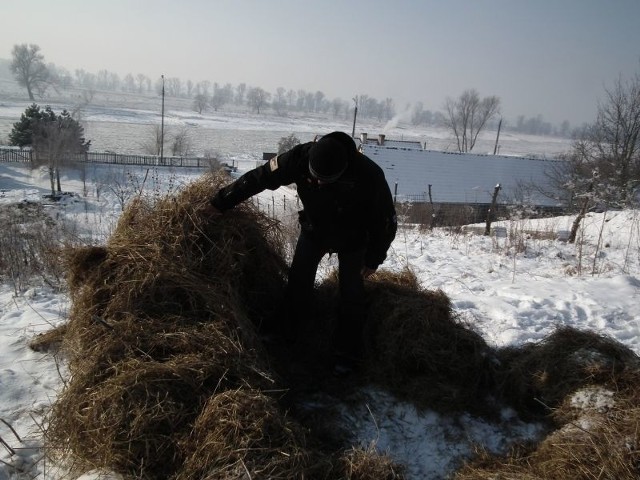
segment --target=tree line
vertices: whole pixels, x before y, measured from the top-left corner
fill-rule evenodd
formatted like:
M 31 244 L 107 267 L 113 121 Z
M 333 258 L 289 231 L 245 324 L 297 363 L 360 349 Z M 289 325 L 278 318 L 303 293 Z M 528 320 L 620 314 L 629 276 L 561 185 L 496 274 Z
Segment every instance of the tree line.
M 89 104 L 97 91 L 107 91 L 153 95 L 160 95 L 163 91 L 167 97 L 188 99 L 192 100 L 192 108 L 200 114 L 207 110 L 217 111 L 229 105 L 245 107 L 258 114 L 270 109 L 278 115 L 285 115 L 289 112 L 316 113 L 347 119 L 352 117 L 357 103 L 359 117 L 387 122 L 397 116 L 397 106 L 392 98 L 377 99 L 367 94 L 360 94 L 349 101 L 339 98 L 329 98 L 321 91 L 312 91 L 279 87 L 273 92 L 269 92 L 260 87 L 242 83 L 235 85 L 228 83 L 223 84 L 206 80 L 195 82 L 173 76 L 154 80 L 142 73 L 128 73 L 124 77 L 104 69 L 94 74 L 79 68 L 72 72 L 65 68 L 46 62 L 39 46 L 32 44 L 22 44 L 13 46 L 11 69 L 19 84 L 26 88 L 31 101 L 43 96 L 48 89 L 81 88 L 85 103 Z M 572 130 L 567 120 L 559 127 L 554 126 L 540 115 L 533 117 L 519 116 L 513 124 L 504 123 L 504 128 L 530 134 L 570 136 Z M 451 122 L 446 111 L 426 109 L 421 101 L 406 107 L 404 111 L 410 110 L 410 121 L 413 125 L 450 127 Z M 488 118 L 488 125 L 496 126 L 493 118 Z M 469 92 L 463 92 L 462 97 Z
M 89 104 L 97 91 L 104 91 L 159 95 L 164 92 L 165 97 L 191 99 L 194 110 L 201 113 L 207 109 L 217 111 L 226 105 L 246 106 L 258 114 L 271 107 L 277 115 L 293 111 L 308 113 L 331 114 L 335 117 L 350 117 L 354 111 L 351 103 L 339 98 L 330 99 L 321 91 L 310 92 L 303 89 L 287 89 L 280 87 L 272 93 L 259 87 L 241 83 L 235 86 L 229 83 L 221 84 L 207 80 L 196 82 L 189 80 L 184 81 L 178 77 L 163 77 L 153 80 L 143 73 L 128 73 L 122 78 L 116 73 L 101 69 L 97 74 L 78 69 L 72 72 L 65 68 L 46 62 L 39 46 L 34 44 L 20 44 L 13 47 L 10 68 L 18 83 L 26 89 L 30 100 L 35 101 L 37 97 L 43 97 L 49 88 L 55 90 L 75 88 L 82 89 L 85 102 Z M 360 95 L 362 107 L 358 114 L 365 118 L 375 118 L 382 121 L 391 120 L 396 114 L 394 102 L 391 98 L 379 100 L 367 95 Z
M 551 173 L 552 181 L 561 195 L 559 202 L 579 210 L 582 214 L 594 206 L 605 208 L 622 208 L 637 204 L 640 184 L 640 72 L 628 79 L 619 78 L 610 88 L 605 89 L 605 99 L 599 103 L 595 121 L 576 131 L 574 144 L 564 158 L 561 169 Z M 281 113 L 293 108 L 305 112 L 332 113 L 336 116 L 351 115 L 350 103 L 339 99 L 330 100 L 321 92 L 294 91 L 278 88 L 274 95 L 258 87 L 250 87 L 243 83 L 237 86 L 205 82 L 184 84 L 178 79 L 169 78 L 154 86 L 164 90 L 167 95 L 193 95 L 194 107 L 218 109 L 229 103 L 247 106 L 257 113 L 269 107 Z M 431 112 L 418 103 L 413 107 L 411 121 L 416 124 L 437 122 L 450 130 L 455 138 L 459 152 L 471 152 L 481 131 L 500 116 L 501 100 L 495 96 L 482 97 L 475 89 L 467 89 L 458 98 L 447 98 L 444 112 Z M 60 87 L 61 70 L 46 65 L 38 45 L 14 45 L 11 69 L 19 83 L 26 88 L 30 98 L 43 93 L 48 86 Z M 359 95 L 352 99 L 359 116 L 389 121 L 396 115 L 394 101 L 389 98 L 379 101 L 367 95 Z M 122 87 L 117 76 L 106 71 L 95 77 L 78 70 L 75 78 L 66 82 L 82 82 L 85 89 L 90 82 L 99 82 L 112 88 Z M 540 116 L 531 118 L 518 117 L 515 127 L 521 131 L 532 130 L 536 133 L 547 133 L 549 125 Z M 42 117 L 56 119 L 58 130 L 69 123 L 69 114 L 64 112 L 57 118 L 45 110 Z M 139 74 L 135 88 L 150 90 L 150 81 Z M 47 142 L 37 139 L 38 132 L 36 128 L 33 144 Z M 55 158 L 55 148 L 51 146 L 53 154 L 47 154 L 47 158 Z M 130 77 L 124 84 L 134 88 Z M 570 128 L 567 121 L 561 128 L 566 131 Z M 185 142 L 176 142 L 177 149 Z M 52 172 L 56 171 L 54 160 Z

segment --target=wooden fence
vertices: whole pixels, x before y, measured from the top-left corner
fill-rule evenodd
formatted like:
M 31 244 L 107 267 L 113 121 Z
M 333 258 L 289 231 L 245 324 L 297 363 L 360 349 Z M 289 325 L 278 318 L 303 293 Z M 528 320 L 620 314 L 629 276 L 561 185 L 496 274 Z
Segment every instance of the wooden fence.
M 162 157 L 151 155 L 130 155 L 107 152 L 89 152 L 80 154 L 66 154 L 64 160 L 75 163 L 96 163 L 130 165 L 153 166 L 182 167 L 203 168 L 208 168 L 217 161 L 216 160 L 207 158 L 197 157 Z M 21 149 L 10 147 L 0 147 L 0 162 L 6 162 L 29 163 L 33 161 L 34 152 L 29 149 Z

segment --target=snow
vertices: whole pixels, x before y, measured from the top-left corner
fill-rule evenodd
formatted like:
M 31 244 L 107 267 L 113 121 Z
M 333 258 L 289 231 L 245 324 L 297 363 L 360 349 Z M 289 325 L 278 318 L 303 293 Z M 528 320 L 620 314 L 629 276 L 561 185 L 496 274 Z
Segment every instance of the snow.
M 424 288 L 443 290 L 452 300 L 455 310 L 493 346 L 517 345 L 545 338 L 559 326 L 570 326 L 609 335 L 640 355 L 640 224 L 637 210 L 587 214 L 575 245 L 556 240 L 557 232 L 570 229 L 573 217 L 559 217 L 542 220 L 511 220 L 494 224 L 515 235 L 485 237 L 447 229 L 420 231 L 411 225 L 402 225 L 383 268 L 397 270 L 412 268 Z M 0 285 L 0 437 L 16 452 L 12 453 L 0 444 L 0 480 L 18 478 L 53 478 L 57 469 L 44 461 L 40 426 L 47 410 L 64 384 L 66 373 L 64 362 L 32 350 L 27 345 L 34 335 L 65 322 L 71 305 L 66 295 L 46 286 L 35 286 L 17 295 L 11 283 Z M 386 452 L 406 465 L 409 479 L 440 479 L 453 472 L 478 444 L 493 452 L 502 451 L 515 441 L 534 439 L 541 434 L 542 426 L 523 422 L 510 410 L 502 411 L 502 421 L 494 424 L 468 415 L 446 416 L 430 411 L 422 412 L 373 386 L 359 393 L 357 400 L 337 407 L 345 425 L 353 434 L 354 442 Z M 213 118 L 184 113 L 174 115 L 175 122 L 200 122 L 200 128 L 218 134 L 223 128 L 230 134 L 220 148 L 225 157 L 235 160 L 241 171 L 254 167 L 264 151 L 273 150 L 279 138 L 293 131 L 293 122 L 240 116 Z M 87 174 L 87 197 L 82 195 L 84 184 L 73 172 L 62 179 L 63 190 L 79 193 L 72 201 L 49 207 L 51 214 L 75 223 L 78 235 L 107 238 L 122 210 L 115 195 L 104 188 L 99 192 L 99 178 L 117 171 L 116 167 L 96 166 Z M 40 201 L 49 188 L 47 172 L 0 162 L 0 206 L 27 200 Z M 119 136 L 119 125 L 129 126 L 153 115 L 145 111 L 112 110 L 87 114 L 88 132 L 109 131 L 108 142 Z M 152 168 L 144 188 L 149 192 L 178 188 L 200 175 L 200 170 Z M 511 153 L 531 152 L 543 155 L 557 153 L 562 143 L 539 137 L 510 137 Z M 577 393 L 572 400 L 576 408 L 606 408 L 611 400 L 606 390 Z M 293 192 L 285 188 L 260 194 L 261 205 L 295 205 Z M 315 123 L 294 126 L 301 137 L 336 128 L 350 132 L 349 126 Z M 17 120 L 22 107 L 0 104 L 0 121 Z M 387 132 L 388 138 L 430 135 L 434 138 L 442 132 L 420 132 L 395 129 Z M 130 172 L 141 180 L 147 172 L 141 167 L 130 168 Z M 82 475 L 84 480 L 103 478 L 104 471 Z M 326 400 L 317 399 L 308 408 L 324 408 Z M 365 127 L 373 135 L 375 125 Z M 214 122 L 224 123 L 224 127 L 213 127 Z
M 613 397 L 614 393 L 613 392 L 600 387 L 591 387 L 580 390 L 570 397 L 570 403 L 572 407 L 582 410 L 593 410 L 599 413 L 603 413 L 613 408 L 615 404 Z

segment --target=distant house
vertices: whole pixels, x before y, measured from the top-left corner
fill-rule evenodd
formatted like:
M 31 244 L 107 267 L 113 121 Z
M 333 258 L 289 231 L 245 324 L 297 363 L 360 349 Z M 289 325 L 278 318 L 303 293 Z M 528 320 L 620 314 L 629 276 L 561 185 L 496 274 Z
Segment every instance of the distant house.
M 541 210 L 558 210 L 561 206 L 557 200 L 541 193 L 554 190 L 549 179 L 553 171 L 559 167 L 560 161 L 554 160 L 508 156 L 452 153 L 424 149 L 420 142 L 389 140 L 383 135 L 372 137 L 361 134 L 359 149 L 383 169 L 393 195 L 397 202 L 425 203 L 440 207 L 465 206 L 476 209 L 476 213 L 485 211 L 490 206 L 495 187 L 499 184 L 501 188 L 496 203 L 503 208 L 509 205 L 524 205 Z

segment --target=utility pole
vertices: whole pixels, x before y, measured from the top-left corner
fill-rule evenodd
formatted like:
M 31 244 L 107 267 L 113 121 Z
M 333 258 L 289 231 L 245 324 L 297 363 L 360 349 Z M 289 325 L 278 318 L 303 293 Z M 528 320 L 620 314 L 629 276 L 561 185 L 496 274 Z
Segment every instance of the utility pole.
M 160 147 L 160 165 L 164 165 L 163 151 L 164 147 L 164 113 L 165 91 L 165 86 L 164 75 L 161 75 L 162 83 L 162 89 L 161 93 L 162 97 L 161 122 Z
M 358 107 L 358 96 L 354 96 L 352 100 L 355 102 L 354 115 L 352 133 L 352 138 L 355 138 L 355 132 L 356 122 Z
M 499 122 L 496 140 L 493 154 L 496 155 L 498 149 L 498 145 L 501 128 L 502 121 L 502 117 Z

